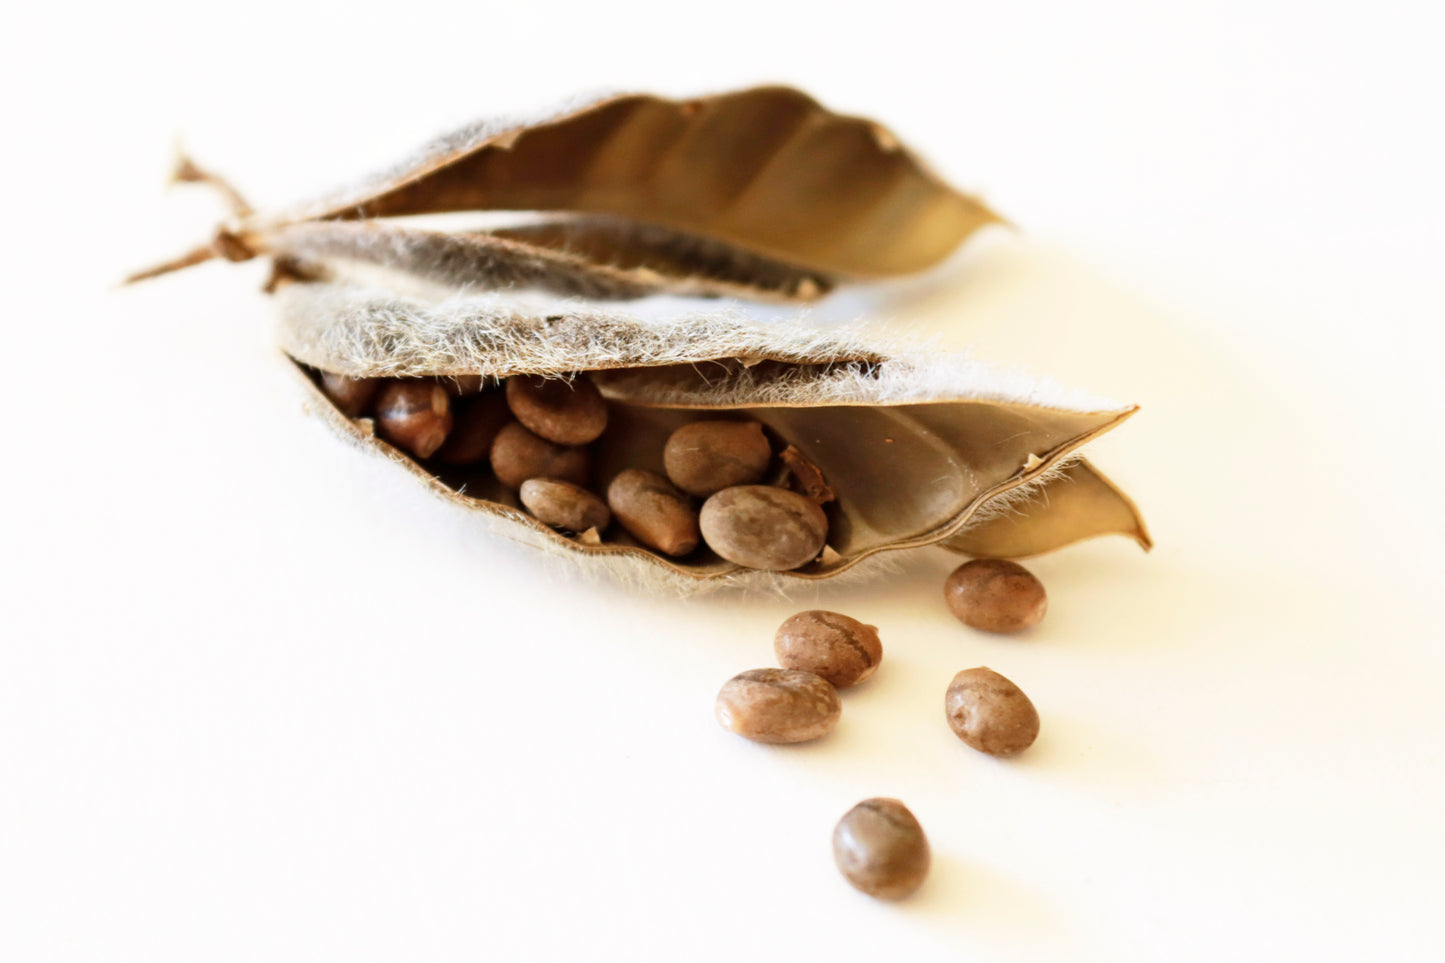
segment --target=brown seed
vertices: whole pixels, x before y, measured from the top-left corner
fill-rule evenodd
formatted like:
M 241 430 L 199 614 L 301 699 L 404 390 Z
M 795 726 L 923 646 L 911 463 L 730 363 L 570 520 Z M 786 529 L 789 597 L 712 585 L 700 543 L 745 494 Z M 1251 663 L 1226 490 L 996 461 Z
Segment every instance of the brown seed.
M 810 610 L 796 614 L 782 623 L 775 636 L 774 647 L 776 656 L 783 667 L 816 673 L 838 688 L 854 685 L 868 678 L 875 672 L 882 657 L 882 647 L 877 628 L 842 614 L 820 610 Z
M 826 515 L 816 504 L 802 496 L 786 490 L 765 486 L 752 485 L 727 488 L 713 495 L 704 503 L 700 515 L 701 533 L 708 546 L 725 559 L 749 568 L 774 571 L 793 570 L 816 558 L 825 544 L 828 527 Z
M 667 475 L 679 488 L 695 496 L 706 497 L 728 487 L 758 482 L 764 477 L 772 457 L 771 447 L 759 423 L 748 421 L 699 421 L 682 426 L 670 435 L 664 449 L 664 464 Z
M 841 702 L 834 688 L 822 678 L 812 673 L 795 670 L 770 668 L 746 671 L 730 679 L 719 692 L 715 707 L 716 717 L 723 727 L 754 741 L 769 743 L 797 743 L 812 740 L 827 734 L 835 727 L 841 714 Z
M 1040 722 L 1036 708 L 1024 692 L 1010 680 L 988 668 L 978 667 L 960 672 L 952 680 L 945 697 L 945 707 L 948 723 L 957 736 L 973 748 L 992 755 L 1006 756 L 1026 750 L 1037 738 Z
M 611 514 L 606 504 L 597 496 L 584 488 L 566 481 L 544 478 L 532 478 L 520 485 L 519 499 L 532 515 L 545 524 L 578 533 L 596 529 L 600 534 L 611 522 Z
M 606 427 L 608 419 L 606 404 L 594 384 L 583 375 L 571 379 L 518 376 L 507 380 L 506 395 L 508 404 L 519 421 L 538 436 L 559 444 L 578 445 L 589 443 L 601 435 Z
M 488 459 L 494 441 L 500 431 L 512 418 L 503 393 L 498 390 L 475 396 L 460 398 L 454 402 L 454 426 L 445 443 L 436 453 L 437 459 L 448 464 L 471 465 Z
M 375 416 L 378 433 L 387 441 L 421 458 L 428 458 L 444 443 L 453 423 L 448 394 L 440 385 L 424 380 L 392 380 L 383 386 L 376 401 Z
M 928 840 L 918 820 L 901 801 L 890 798 L 872 798 L 857 804 L 840 819 L 833 833 L 833 849 L 836 864 L 849 883 L 859 890 L 874 897 L 893 900 L 908 897 L 922 885 L 930 868 L 931 856 Z
M 324 392 L 342 413 L 351 418 L 359 417 L 366 412 L 382 384 L 383 379 L 375 378 L 355 378 L 321 371 L 322 388 Z
M 490 452 L 490 461 L 494 474 L 503 485 L 516 490 L 527 480 L 542 477 L 555 478 L 581 485 L 587 482 L 590 471 L 590 458 L 585 448 L 558 445 L 538 437 L 517 422 L 510 422 L 498 432 Z
M 640 469 L 629 469 L 618 474 L 608 486 L 607 502 L 619 523 L 642 544 L 671 556 L 686 555 L 695 549 L 699 540 L 698 517 L 687 496 L 658 474 Z
M 453 397 L 467 397 L 481 393 L 486 385 L 485 379 L 481 375 L 473 374 L 464 374 L 460 375 L 440 376 L 435 380 Z
M 1047 596 L 1042 583 L 1024 567 L 1014 562 L 1000 559 L 975 559 L 957 568 L 945 582 L 944 593 L 948 606 L 959 619 L 971 627 L 997 633 L 1013 633 L 1029 628 L 1041 621 L 1047 609 Z

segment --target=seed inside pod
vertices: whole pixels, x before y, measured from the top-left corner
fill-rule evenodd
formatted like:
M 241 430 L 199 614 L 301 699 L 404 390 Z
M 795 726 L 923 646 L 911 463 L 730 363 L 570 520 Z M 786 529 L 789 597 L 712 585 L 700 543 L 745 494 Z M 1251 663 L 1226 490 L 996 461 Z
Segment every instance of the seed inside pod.
M 503 485 L 516 490 L 528 479 L 542 477 L 555 478 L 581 485 L 587 482 L 590 471 L 590 458 L 585 448 L 558 445 L 538 437 L 519 423 L 513 422 L 504 426 L 497 434 L 490 452 L 490 461 L 494 474 Z
M 702 507 L 700 521 L 702 535 L 708 546 L 720 556 L 739 565 L 759 570 L 784 571 L 797 568 L 816 558 L 825 544 L 828 528 L 826 515 L 816 504 L 801 495 L 782 489 L 765 486 L 751 485 L 727 488 L 711 496 Z
M 639 469 L 628 469 L 617 475 L 607 488 L 607 502 L 619 523 L 642 544 L 674 557 L 688 554 L 696 548 L 699 540 L 698 516 L 687 496 L 659 474 Z
M 328 372 L 321 372 L 322 388 L 326 395 L 346 416 L 355 418 L 365 413 L 381 386 L 384 379 L 374 378 L 353 378 Z
M 601 435 L 606 427 L 608 418 L 606 404 L 595 386 L 587 377 L 579 375 L 570 379 L 518 376 L 507 380 L 506 395 L 508 404 L 519 421 L 538 436 L 559 444 L 578 445 L 589 443 Z
M 600 534 L 611 522 L 611 514 L 606 504 L 595 494 L 575 484 L 555 479 L 535 478 L 526 481 L 520 486 L 519 499 L 532 515 L 545 524 L 578 533 L 596 529 Z
M 845 814 L 834 829 L 833 848 L 836 865 L 849 883 L 862 892 L 881 899 L 902 899 L 912 894 L 922 885 L 930 868 L 931 858 L 930 846 L 918 820 L 900 800 L 889 798 L 872 798 L 859 803 Z
M 1047 609 L 1047 596 L 1042 583 L 1024 567 L 1014 562 L 1000 559 L 975 559 L 957 568 L 946 580 L 944 590 L 948 606 L 959 619 L 971 627 L 995 633 L 1013 633 L 1029 628 L 1041 621 Z
M 816 673 L 836 687 L 848 687 L 867 679 L 875 672 L 882 657 L 882 647 L 877 628 L 842 614 L 820 610 L 810 610 L 796 614 L 782 623 L 775 636 L 774 649 L 781 666 Z
M 841 714 L 841 703 L 835 689 L 824 679 L 812 673 L 795 670 L 767 668 L 746 671 L 730 679 L 719 692 L 715 707 L 716 717 L 722 726 L 751 740 L 767 743 L 798 743 L 819 738 L 834 729 Z
M 445 443 L 436 453 L 436 457 L 444 463 L 457 465 L 472 465 L 488 459 L 493 444 L 501 429 L 513 419 L 501 390 L 494 390 L 475 396 L 458 398 L 454 403 L 454 426 Z
M 389 381 L 382 387 L 375 403 L 375 417 L 378 432 L 383 439 L 422 458 L 428 458 L 444 443 L 453 423 L 449 397 L 444 389 L 434 382 L 419 380 Z
M 462 375 L 439 376 L 437 380 L 452 397 L 467 397 L 481 393 L 486 385 L 482 376 L 474 374 L 464 374 Z
M 1013 755 L 1029 747 L 1037 737 L 1041 723 L 1036 708 L 1026 694 L 1009 679 L 984 666 L 959 672 L 952 681 L 945 696 L 945 707 L 948 723 L 958 737 L 977 750 L 997 756 Z
M 772 457 L 771 447 L 759 423 L 748 421 L 727 421 L 711 420 L 690 423 L 679 428 L 668 438 L 664 451 L 664 464 L 667 475 L 678 487 L 692 495 L 705 498 L 727 487 L 757 483 L 764 477 Z

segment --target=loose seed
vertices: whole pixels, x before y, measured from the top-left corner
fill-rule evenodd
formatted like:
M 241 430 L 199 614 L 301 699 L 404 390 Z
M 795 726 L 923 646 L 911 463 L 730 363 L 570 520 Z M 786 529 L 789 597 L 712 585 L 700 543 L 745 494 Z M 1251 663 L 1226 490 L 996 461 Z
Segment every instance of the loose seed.
M 584 448 L 558 445 L 538 437 L 519 423 L 513 422 L 504 426 L 498 433 L 491 447 L 490 461 L 494 474 L 503 485 L 516 490 L 526 481 L 533 478 L 545 477 L 585 484 L 590 473 L 590 457 Z
M 672 433 L 664 447 L 664 464 L 667 475 L 678 487 L 692 495 L 704 498 L 727 487 L 756 483 L 764 477 L 772 457 L 771 448 L 759 422 L 701 421 L 684 425 Z
M 354 378 L 322 371 L 321 375 L 323 391 L 343 414 L 352 418 L 359 417 L 366 412 L 381 386 L 383 379 L 375 378 Z
M 502 391 L 491 391 L 484 394 L 458 399 L 454 404 L 454 426 L 445 443 L 436 453 L 438 459 L 448 464 L 463 465 L 475 464 L 488 459 L 493 443 L 503 427 L 512 419 Z
M 774 571 L 793 570 L 816 558 L 824 546 L 827 535 L 827 518 L 821 508 L 803 496 L 781 489 L 765 486 L 752 485 L 727 488 L 711 496 L 704 504 L 700 516 L 701 533 L 708 546 L 725 559 L 749 568 Z
M 439 384 L 421 380 L 389 381 L 381 390 L 375 405 L 376 427 L 383 439 L 424 459 L 430 456 L 444 443 L 453 423 L 448 394 Z
M 960 672 L 955 676 L 946 693 L 945 707 L 948 723 L 958 737 L 977 750 L 997 756 L 1013 755 L 1029 747 L 1037 737 L 1041 723 L 1036 708 L 1024 692 L 1010 680 L 988 668 L 978 667 Z
M 1042 583 L 1024 567 L 1014 562 L 1000 559 L 975 559 L 957 568 L 946 580 L 944 590 L 948 606 L 959 619 L 971 627 L 995 633 L 1013 633 L 1029 628 L 1041 621 L 1047 609 L 1047 596 Z
M 716 717 L 723 727 L 754 741 L 769 743 L 798 743 L 819 738 L 834 729 L 841 714 L 841 703 L 835 689 L 824 679 L 812 673 L 794 670 L 769 668 L 746 671 L 730 679 L 719 692 L 715 708 Z
M 619 523 L 642 544 L 671 556 L 686 555 L 695 549 L 699 540 L 698 517 L 687 496 L 660 475 L 640 469 L 629 469 L 618 474 L 608 486 L 607 502 Z
M 577 445 L 589 443 L 601 435 L 606 427 L 608 419 L 606 404 L 594 384 L 583 375 L 569 380 L 534 376 L 518 376 L 507 380 L 506 395 L 508 404 L 519 421 L 538 436 L 558 444 Z
M 833 833 L 833 849 L 836 864 L 849 883 L 862 892 L 877 898 L 895 900 L 909 896 L 922 885 L 930 868 L 931 858 L 929 843 L 918 820 L 901 801 L 890 798 L 872 798 L 857 804 L 840 819 Z
M 875 672 L 882 657 L 882 647 L 877 628 L 840 613 L 818 610 L 810 610 L 796 614 L 782 623 L 775 636 L 774 647 L 776 656 L 783 667 L 816 673 L 838 688 L 854 685 L 868 678 Z
M 600 534 L 611 522 L 611 514 L 606 504 L 597 496 L 584 488 L 569 482 L 544 478 L 532 478 L 520 485 L 519 499 L 532 515 L 545 524 L 578 533 L 596 529 Z

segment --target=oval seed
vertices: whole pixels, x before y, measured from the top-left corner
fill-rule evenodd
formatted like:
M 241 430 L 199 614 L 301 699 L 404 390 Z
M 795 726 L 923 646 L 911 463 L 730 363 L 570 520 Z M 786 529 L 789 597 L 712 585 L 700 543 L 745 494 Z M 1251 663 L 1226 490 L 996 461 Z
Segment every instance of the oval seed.
M 600 534 L 611 522 L 611 514 L 606 504 L 596 495 L 582 487 L 562 480 L 543 478 L 534 478 L 526 481 L 520 487 L 519 496 L 522 503 L 534 517 L 545 524 L 578 533 L 596 529 Z
M 727 487 L 756 483 L 764 477 L 772 457 L 771 447 L 759 423 L 747 421 L 700 421 L 681 426 L 669 436 L 664 449 L 664 467 L 669 478 L 681 489 L 695 496 L 706 497 Z
M 422 458 L 428 458 L 444 443 L 453 423 L 449 397 L 441 386 L 433 382 L 417 380 L 388 381 L 381 389 L 375 405 L 376 429 L 383 439 Z
M 785 571 L 797 568 L 816 558 L 825 544 L 828 527 L 826 515 L 819 506 L 802 496 L 787 490 L 767 486 L 751 485 L 727 488 L 713 495 L 704 503 L 700 516 L 701 533 L 708 546 L 724 559 L 749 568 L 774 571 Z
M 775 636 L 774 649 L 780 665 L 786 668 L 813 672 L 839 688 L 852 686 L 868 678 L 875 672 L 882 657 L 882 647 L 877 628 L 842 614 L 820 610 L 810 610 L 796 614 L 782 623 Z
M 1036 708 L 1026 694 L 1009 679 L 984 666 L 958 672 L 948 688 L 945 699 L 945 710 L 949 725 L 959 738 L 977 750 L 993 755 L 1006 756 L 1020 752 L 1032 745 L 1038 735 L 1040 722 Z
M 494 474 L 502 484 L 515 490 L 531 478 L 546 477 L 555 478 L 579 484 L 585 484 L 590 473 L 590 457 L 584 448 L 558 445 L 537 436 L 519 423 L 511 422 L 501 429 L 493 442 L 490 454 L 490 461 Z
M 931 863 L 931 852 L 926 836 L 918 820 L 900 800 L 889 798 L 872 798 L 859 803 L 841 818 L 833 833 L 833 849 L 836 864 L 849 883 L 866 894 L 883 899 L 901 899 L 915 892 L 925 880 Z
M 355 418 L 365 413 L 381 386 L 384 379 L 376 378 L 354 378 L 328 372 L 321 372 L 322 389 L 339 410 L 348 417 Z
M 995 633 L 1013 633 L 1029 628 L 1041 621 L 1047 609 L 1047 596 L 1042 583 L 1029 571 L 1017 563 L 1001 559 L 976 559 L 959 566 L 946 580 L 944 590 L 946 602 L 955 616 L 971 627 Z
M 601 435 L 606 427 L 608 419 L 606 404 L 595 385 L 583 375 L 568 379 L 534 376 L 515 376 L 506 382 L 507 403 L 519 421 L 538 436 L 558 444 L 577 445 L 589 443 Z
M 471 465 L 488 459 L 495 439 L 502 428 L 512 420 L 502 392 L 492 391 L 481 395 L 460 398 L 454 402 L 454 426 L 446 441 L 435 455 L 443 462 L 456 465 Z
M 841 703 L 836 691 L 827 681 L 812 673 L 795 670 L 770 668 L 745 671 L 724 684 L 717 697 L 715 708 L 716 717 L 724 728 L 757 742 L 787 744 L 808 741 L 824 736 L 834 728 L 841 714 Z
M 618 474 L 608 486 L 607 502 L 619 523 L 636 539 L 644 545 L 671 556 L 686 555 L 695 549 L 700 538 L 697 513 L 685 495 L 659 474 L 639 469 L 629 469 Z

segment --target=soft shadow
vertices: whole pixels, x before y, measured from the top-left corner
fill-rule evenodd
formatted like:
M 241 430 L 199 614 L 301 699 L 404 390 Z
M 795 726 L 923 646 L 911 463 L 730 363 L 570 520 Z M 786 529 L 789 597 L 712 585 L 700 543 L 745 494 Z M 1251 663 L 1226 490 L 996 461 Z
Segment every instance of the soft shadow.
M 900 912 L 943 931 L 961 946 L 976 947 L 979 942 L 1009 945 L 1011 958 L 1023 956 L 1025 950 L 1035 953 L 1050 953 L 1053 959 L 1065 959 L 1057 954 L 1076 944 L 1080 929 L 1063 908 L 1047 903 L 1037 890 L 1028 887 L 1014 877 L 946 853 L 934 852 L 929 878 L 917 893 L 897 905 Z

